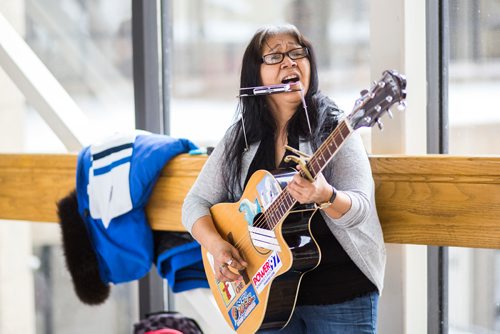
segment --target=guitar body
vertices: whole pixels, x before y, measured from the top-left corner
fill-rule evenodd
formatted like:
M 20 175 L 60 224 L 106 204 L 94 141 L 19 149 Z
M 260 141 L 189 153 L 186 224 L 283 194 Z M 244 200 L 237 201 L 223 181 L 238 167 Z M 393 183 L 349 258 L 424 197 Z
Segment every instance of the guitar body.
M 249 266 L 240 273 L 243 279 L 226 283 L 216 280 L 214 272 L 220 268 L 214 268 L 212 256 L 202 247 L 203 262 L 209 284 L 218 306 L 228 324 L 239 334 L 254 333 L 261 328 L 282 328 L 287 324 L 293 312 L 301 279 L 304 273 L 314 268 L 319 264 L 321 255 L 319 247 L 311 234 L 309 225 L 312 215 L 317 211 L 313 208 L 303 208 L 291 211 L 270 230 L 265 219 L 266 211 L 270 204 L 280 193 L 295 172 L 288 172 L 274 175 L 264 170 L 259 170 L 252 175 L 240 200 L 235 203 L 223 203 L 212 206 L 211 211 L 215 226 L 222 237 L 236 247 Z M 269 234 L 264 238 L 254 237 L 262 232 Z M 256 231 L 252 227 L 262 228 Z

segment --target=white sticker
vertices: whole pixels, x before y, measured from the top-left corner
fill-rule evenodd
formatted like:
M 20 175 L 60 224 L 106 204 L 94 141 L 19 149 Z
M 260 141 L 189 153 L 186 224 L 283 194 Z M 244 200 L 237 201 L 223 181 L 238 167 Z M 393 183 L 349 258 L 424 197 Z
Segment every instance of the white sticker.
M 209 262 L 213 272 L 215 275 L 214 264 L 214 260 L 213 255 L 208 252 L 207 251 L 206 255 L 208 262 Z
M 281 251 L 281 249 L 275 235 L 275 231 L 256 227 L 250 226 L 248 227 L 252 241 L 255 246 L 275 251 Z
M 277 252 L 274 251 L 263 264 L 253 277 L 252 280 L 253 283 L 257 292 L 257 293 L 261 293 L 265 287 L 269 284 L 271 280 L 282 266 L 281 260 Z
M 279 195 L 281 191 L 281 189 L 276 179 L 270 175 L 265 175 L 261 181 L 257 184 L 256 188 L 260 196 L 261 202 L 264 209 L 267 209 L 272 203 Z

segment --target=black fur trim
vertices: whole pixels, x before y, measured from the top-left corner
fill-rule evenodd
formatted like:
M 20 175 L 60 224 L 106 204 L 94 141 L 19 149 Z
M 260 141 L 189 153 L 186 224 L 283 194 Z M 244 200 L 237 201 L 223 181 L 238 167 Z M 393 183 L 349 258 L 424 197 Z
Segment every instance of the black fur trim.
M 84 222 L 79 214 L 76 192 L 74 189 L 69 195 L 60 200 L 57 204 L 58 214 L 60 221 L 62 236 L 62 242 L 66 264 L 72 278 L 74 289 L 79 299 L 85 304 L 94 305 L 102 304 L 108 297 L 110 293 L 110 286 L 101 280 L 99 273 L 97 258 L 91 242 Z

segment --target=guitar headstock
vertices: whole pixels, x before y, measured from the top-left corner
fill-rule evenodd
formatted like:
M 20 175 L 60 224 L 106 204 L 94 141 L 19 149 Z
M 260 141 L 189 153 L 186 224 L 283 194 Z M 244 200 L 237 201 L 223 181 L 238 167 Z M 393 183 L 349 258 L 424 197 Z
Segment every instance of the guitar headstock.
M 380 119 L 386 111 L 392 119 L 392 115 L 390 109 L 394 104 L 399 103 L 398 110 L 404 110 L 406 106 L 406 77 L 393 70 L 388 70 L 383 72 L 383 76 L 378 82 L 374 82 L 370 89 L 361 92 L 361 97 L 356 101 L 353 112 L 346 118 L 353 129 L 357 129 L 361 127 L 371 127 L 376 124 L 382 129 L 382 123 Z

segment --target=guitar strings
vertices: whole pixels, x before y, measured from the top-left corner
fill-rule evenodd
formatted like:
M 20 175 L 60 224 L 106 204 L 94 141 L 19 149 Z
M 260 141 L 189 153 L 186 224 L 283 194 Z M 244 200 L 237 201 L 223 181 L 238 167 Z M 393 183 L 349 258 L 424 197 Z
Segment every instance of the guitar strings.
M 275 211 L 276 211 L 274 207 L 282 204 L 286 200 L 285 198 L 286 194 L 283 195 L 283 191 L 287 189 L 285 187 L 276 200 L 272 202 L 272 203 L 268 209 L 263 215 L 267 215 L 267 216 L 271 215 Z M 331 152 L 326 143 L 329 140 L 327 140 L 318 148 L 317 153 L 322 154 L 328 150 L 331 154 Z M 340 123 L 338 127 L 332 132 L 332 135 L 335 136 L 342 131 L 342 127 L 349 129 L 344 123 Z M 258 227 L 264 226 L 265 222 L 261 215 L 252 225 Z M 303 170 L 299 173 L 304 176 Z M 275 222 L 273 228 L 278 224 Z
M 276 222 L 275 214 L 281 205 L 286 201 L 288 202 L 286 197 L 290 194 L 285 187 L 278 197 L 269 207 L 252 225 L 256 227 L 264 227 L 268 222 L 272 227 L 272 232 L 279 223 L 289 210 L 289 208 Z M 235 243 L 235 247 L 240 250 L 245 251 L 249 248 L 251 249 L 253 245 L 251 238 L 249 243 L 247 240 L 247 238 L 243 237 Z M 332 136 L 336 137 L 339 133 L 341 134 L 344 129 L 348 129 L 348 133 L 343 139 L 347 138 L 351 133 L 351 132 L 347 125 L 343 122 L 332 132 Z M 318 148 L 317 153 L 323 154 L 327 150 L 331 152 L 327 145 L 328 140 L 324 140 L 326 141 Z M 289 203 L 290 209 L 296 203 L 295 199 L 290 205 Z M 302 172 L 301 170 L 301 175 L 304 176 Z M 338 147 L 336 143 L 336 150 Z
M 283 203 L 287 200 L 286 196 L 290 194 L 285 187 L 278 197 L 269 207 L 251 226 L 258 227 L 264 227 L 268 223 L 273 227 L 269 230 L 274 230 L 274 229 L 282 219 L 285 214 L 281 215 L 280 219 L 272 218 L 276 216 L 276 212 Z M 344 129 L 349 129 L 345 123 L 340 123 L 338 127 L 332 132 L 332 136 L 336 136 Z M 322 154 L 327 151 L 326 150 L 330 151 L 327 144 L 328 140 L 326 140 L 320 147 L 316 152 Z M 242 247 L 247 246 L 242 243 L 248 239 L 242 238 L 235 243 L 235 247 Z M 290 206 L 292 207 L 297 202 L 293 200 L 293 202 Z M 304 176 L 302 172 L 301 171 L 301 175 Z M 349 130 L 349 135 L 351 132 Z
M 278 220 L 271 218 L 276 216 L 275 213 L 284 202 L 288 200 L 286 198 L 289 193 L 286 186 L 276 199 L 277 200 L 273 201 L 266 211 L 264 211 L 260 217 L 251 225 L 254 227 L 265 228 L 265 225 L 272 226 L 271 231 L 274 231 L 274 229 L 279 223 L 287 214 L 297 201 L 295 200 L 289 205 L 290 207 Z M 234 247 L 240 250 L 247 250 L 247 248 L 251 248 L 254 245 L 250 242 L 247 242 L 248 238 L 242 237 L 234 245 Z M 342 122 L 332 133 L 329 137 L 336 137 L 339 133 L 342 134 L 342 130 L 345 129 L 349 130 L 347 136 L 343 138 L 344 140 L 352 133 L 346 123 Z M 327 150 L 331 152 L 328 147 L 327 140 L 320 145 L 320 146 L 316 152 L 322 155 Z M 303 171 L 300 171 L 301 175 L 304 176 Z M 335 143 L 337 151 L 338 147 L 336 143 Z

